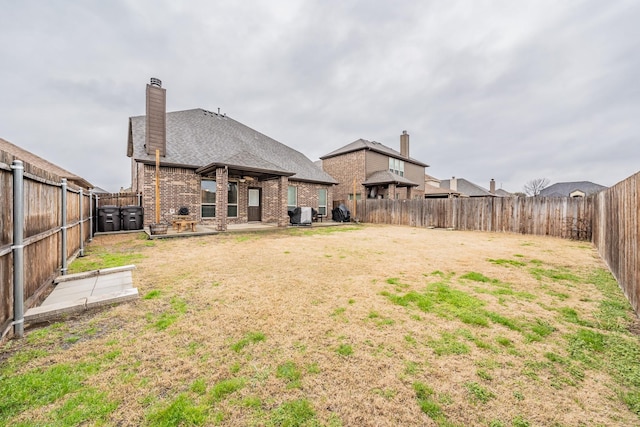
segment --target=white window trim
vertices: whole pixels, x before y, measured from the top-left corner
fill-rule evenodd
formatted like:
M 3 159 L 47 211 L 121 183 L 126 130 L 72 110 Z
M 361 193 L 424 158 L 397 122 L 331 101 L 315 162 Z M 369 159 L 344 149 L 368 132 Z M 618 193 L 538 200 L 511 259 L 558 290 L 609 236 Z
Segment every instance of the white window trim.
M 323 216 L 327 216 L 327 212 L 328 192 L 326 188 L 324 189 L 318 189 L 318 214 Z M 320 192 L 324 192 L 324 205 L 320 204 Z M 321 208 L 324 208 L 324 213 L 321 213 Z
M 202 210 L 202 206 L 213 206 L 214 208 L 214 212 L 217 214 L 217 203 L 203 203 L 201 198 L 201 209 L 200 213 L 202 218 L 215 218 L 216 216 L 217 215 L 212 216 L 204 216 Z M 216 182 L 216 180 L 214 179 L 203 179 L 205 178 L 201 179 L 201 190 L 202 188 L 202 183 L 203 181 L 207 181 Z M 216 194 L 217 192 L 217 182 L 216 184 Z M 217 198 L 217 193 L 216 195 L 216 200 Z
M 297 207 L 298 203 L 298 190 L 297 186 L 288 185 L 287 196 L 287 208 L 293 208 Z M 289 204 L 289 189 L 290 189 L 293 188 L 294 190 L 294 194 L 295 198 L 294 203 L 293 205 Z
M 237 218 L 239 213 L 239 203 L 238 205 L 239 197 L 239 186 L 238 182 L 234 181 L 229 181 L 228 184 L 235 184 L 236 186 L 236 202 L 234 203 L 229 203 L 227 200 L 227 217 L 230 218 Z M 236 215 L 233 216 L 229 215 L 229 207 L 231 206 L 235 206 L 236 208 Z M 227 198 L 228 200 L 228 196 L 227 194 Z M 228 193 L 228 188 L 227 191 Z

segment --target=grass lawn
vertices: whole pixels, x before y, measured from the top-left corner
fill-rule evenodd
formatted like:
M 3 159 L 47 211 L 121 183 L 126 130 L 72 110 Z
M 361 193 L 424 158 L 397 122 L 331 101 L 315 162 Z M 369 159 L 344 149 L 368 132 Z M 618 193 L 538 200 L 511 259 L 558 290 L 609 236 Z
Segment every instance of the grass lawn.
M 72 262 L 73 271 L 135 262 L 134 280 L 142 299 L 54 323 L 27 327 L 24 340 L 12 340 L 0 349 L 0 425 L 40 426 L 113 425 L 189 426 L 196 425 L 247 426 L 640 426 L 640 344 L 637 320 L 608 270 L 589 243 L 530 236 L 363 225 L 327 228 L 298 228 L 276 232 L 148 241 L 137 235 L 99 236 L 88 248 L 88 256 Z

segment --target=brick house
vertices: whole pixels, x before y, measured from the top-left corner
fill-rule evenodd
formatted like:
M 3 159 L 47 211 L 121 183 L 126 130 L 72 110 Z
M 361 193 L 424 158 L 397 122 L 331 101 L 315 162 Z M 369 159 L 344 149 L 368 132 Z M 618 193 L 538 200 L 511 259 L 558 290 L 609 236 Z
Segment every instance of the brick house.
M 201 109 L 171 112 L 166 113 L 166 91 L 159 80 L 152 78 L 146 89 L 146 116 L 129 117 L 129 131 L 126 155 L 131 158 L 132 190 L 142 193 L 145 226 L 155 222 L 156 149 L 159 155 L 160 222 L 166 222 L 183 207 L 188 208 L 191 215 L 202 224 L 215 225 L 220 232 L 226 230 L 227 225 L 251 222 L 275 223 L 279 226 L 286 226 L 289 222 L 287 207 L 310 206 L 326 216 L 332 203 L 335 180 L 301 153 L 250 128 L 226 115 Z
M 334 191 L 334 200 L 352 200 L 355 188 L 356 199 L 365 198 L 380 198 L 403 199 L 423 198 L 425 187 L 425 169 L 428 165 L 410 157 L 409 152 L 409 134 L 405 130 L 400 137 L 400 152 L 386 146 L 378 142 L 359 139 L 321 157 L 323 170 L 339 182 Z

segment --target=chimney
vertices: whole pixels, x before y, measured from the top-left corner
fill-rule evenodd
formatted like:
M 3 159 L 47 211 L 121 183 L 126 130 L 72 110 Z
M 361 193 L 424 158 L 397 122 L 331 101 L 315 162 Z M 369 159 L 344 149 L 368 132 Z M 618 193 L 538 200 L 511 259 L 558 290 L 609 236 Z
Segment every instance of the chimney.
M 400 137 L 400 152 L 402 156 L 408 159 L 409 157 L 409 135 L 406 130 L 403 130 L 402 134 Z
M 449 187 L 451 191 L 456 192 L 457 192 L 457 178 L 454 176 L 453 176 L 450 181 L 450 187 Z
M 490 181 L 490 190 L 489 190 L 491 194 L 495 194 L 495 180 L 492 178 Z
M 156 150 L 160 150 L 160 156 L 166 156 L 166 89 L 163 89 L 161 80 L 152 77 L 146 87 L 146 153 L 150 155 L 155 155 Z

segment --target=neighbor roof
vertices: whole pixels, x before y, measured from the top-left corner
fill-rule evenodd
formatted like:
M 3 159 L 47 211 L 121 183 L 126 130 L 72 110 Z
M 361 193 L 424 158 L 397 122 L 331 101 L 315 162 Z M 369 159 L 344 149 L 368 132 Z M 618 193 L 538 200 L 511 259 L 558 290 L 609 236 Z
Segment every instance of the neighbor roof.
M 429 195 L 434 196 L 438 196 L 445 195 L 458 197 L 460 194 L 459 192 L 450 190 L 451 189 L 445 188 L 435 187 L 431 185 L 425 185 L 425 188 L 424 193 L 426 198 Z
M 377 185 L 395 184 L 400 187 L 409 187 L 418 186 L 418 184 L 406 178 L 391 172 L 387 170 L 375 172 L 365 180 L 362 184 L 366 186 Z
M 184 110 L 166 113 L 166 156 L 161 158 L 161 164 L 196 169 L 203 171 L 218 165 L 228 165 L 243 170 L 254 170 L 287 176 L 294 180 L 333 184 L 338 183 L 334 179 L 301 153 L 225 115 L 221 115 L 202 109 Z M 155 163 L 155 156 L 147 154 L 145 148 L 146 116 L 130 117 L 127 155 L 137 161 L 145 163 Z
M 540 191 L 539 196 L 546 197 L 569 197 L 572 192 L 579 190 L 583 192 L 588 196 L 607 188 L 607 187 L 587 181 L 578 181 L 576 182 L 564 182 L 556 183 L 547 187 Z
M 391 157 L 400 159 L 424 167 L 430 166 L 413 158 L 408 158 L 404 156 L 399 152 L 380 143 L 375 141 L 370 141 L 363 139 L 359 139 L 319 158 L 321 159 L 325 159 L 348 153 L 361 150 L 368 150 L 380 153 Z
M 463 195 L 466 195 L 470 197 L 481 197 L 486 196 L 491 197 L 495 197 L 496 195 L 491 193 L 486 189 L 463 178 L 457 178 L 457 189 L 456 191 Z M 450 185 L 451 179 L 441 180 L 440 187 L 443 188 L 450 189 Z
M 62 178 L 66 178 L 70 182 L 81 187 L 89 189 L 93 187 L 92 184 L 87 181 L 83 178 L 68 171 L 32 153 L 10 142 L 0 138 L 0 150 L 4 151 L 12 155 L 17 159 L 23 161 L 43 170 L 54 174 Z

